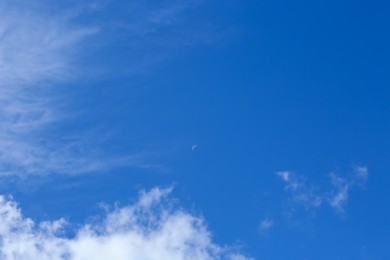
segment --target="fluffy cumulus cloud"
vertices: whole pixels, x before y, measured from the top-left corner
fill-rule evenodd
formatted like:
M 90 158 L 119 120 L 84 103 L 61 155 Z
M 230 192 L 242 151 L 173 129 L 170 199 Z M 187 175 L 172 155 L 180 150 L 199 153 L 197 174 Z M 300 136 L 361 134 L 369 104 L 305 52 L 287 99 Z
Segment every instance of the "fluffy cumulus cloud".
M 320 189 L 320 188 L 309 183 L 308 182 L 305 176 L 298 175 L 289 171 L 285 171 L 277 172 L 277 176 L 285 183 L 285 190 L 288 195 L 289 206 L 294 210 L 297 206 L 301 206 L 308 210 L 312 210 L 317 208 L 324 204 L 324 203 L 328 205 L 339 214 L 343 215 L 345 212 L 345 207 L 348 202 L 350 190 L 355 187 L 364 185 L 366 183 L 368 176 L 368 168 L 363 166 L 355 166 L 353 170 L 353 175 L 348 178 L 340 176 L 334 173 L 329 173 L 330 184 L 328 187 Z
M 230 247 L 217 245 L 212 240 L 211 234 L 202 218 L 191 214 L 183 210 L 174 207 L 168 197 L 171 189 L 154 188 L 150 191 L 141 193 L 139 200 L 134 204 L 122 207 L 117 207 L 107 213 L 101 221 L 84 225 L 76 231 L 75 235 L 71 237 L 63 235 L 66 228 L 71 225 L 64 220 L 51 221 L 36 223 L 30 219 L 23 216 L 21 210 L 13 199 L 0 196 L 0 258 L 6 260 L 40 259 L 44 260 L 69 259 L 135 259 L 139 260 L 146 259 L 184 259 L 250 259 Z

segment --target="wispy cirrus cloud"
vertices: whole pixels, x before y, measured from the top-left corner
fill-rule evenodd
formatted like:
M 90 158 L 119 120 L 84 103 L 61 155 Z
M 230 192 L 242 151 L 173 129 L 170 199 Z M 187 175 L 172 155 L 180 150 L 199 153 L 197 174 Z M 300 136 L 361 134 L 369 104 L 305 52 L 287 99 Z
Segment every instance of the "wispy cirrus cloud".
M 71 224 L 62 219 L 37 223 L 30 219 L 23 216 L 20 207 L 11 199 L 0 196 L 0 253 L 1 259 L 8 260 L 19 259 L 48 259 L 52 260 L 67 259 L 75 260 L 80 259 L 146 259 L 150 260 L 157 259 L 232 259 L 250 259 L 237 251 L 237 248 L 215 244 L 203 218 L 191 214 L 183 210 L 175 208 L 169 198 L 171 188 L 164 189 L 156 188 L 149 191 L 141 193 L 138 201 L 134 204 L 122 207 L 116 207 L 110 211 L 98 222 L 86 224 L 77 229 L 74 236 L 64 236 L 64 229 L 69 228 Z
M 322 189 L 307 182 L 307 178 L 301 175 L 298 175 L 290 171 L 285 171 L 277 172 L 277 176 L 285 183 L 285 190 L 288 194 L 288 199 L 290 208 L 294 209 L 298 206 L 303 207 L 307 210 L 314 210 L 325 204 L 329 205 L 337 213 L 341 215 L 345 215 L 345 208 L 348 202 L 350 190 L 358 185 L 364 185 L 368 177 L 368 168 L 364 166 L 355 166 L 353 169 L 353 176 L 349 178 L 342 177 L 332 172 L 329 174 L 330 186 L 326 188 L 322 187 Z
M 208 6 L 206 1 L 197 1 L 189 0 L 183 1 L 171 0 L 158 2 L 149 0 L 145 1 L 137 1 L 117 3 L 113 1 L 106 6 L 112 9 L 117 15 L 108 19 L 104 24 L 106 38 L 113 40 L 118 40 L 121 46 L 125 46 L 124 53 L 130 53 L 131 58 L 125 62 L 121 62 L 119 67 L 114 64 L 115 69 L 115 73 L 119 71 L 130 74 L 140 74 L 149 73 L 153 67 L 157 66 L 166 60 L 176 55 L 186 48 L 191 48 L 195 46 L 208 44 L 217 42 L 231 33 L 229 27 L 218 25 L 218 22 L 206 17 L 202 11 L 203 7 Z M 114 60 L 118 57 L 112 57 Z
M 8 1 L 3 1 L 0 5 L 0 113 L 1 117 L 0 134 L 0 175 L 20 175 L 43 174 L 58 172 L 72 168 L 81 170 L 86 167 L 79 163 L 87 158 L 77 159 L 70 155 L 76 144 L 66 143 L 54 139 L 52 134 L 53 126 L 66 117 L 59 108 L 64 101 L 58 99 L 57 83 L 63 83 L 70 79 L 75 72 L 74 62 L 75 54 L 82 51 L 82 44 L 85 39 L 96 33 L 96 28 L 89 27 L 75 26 L 67 15 L 61 14 L 55 15 L 33 5 Z M 87 168 L 93 167 L 91 163 Z
M 84 39 L 97 31 L 97 27 L 90 27 L 76 26 L 72 21 L 72 16 L 65 12 L 57 14 L 51 13 L 46 9 L 37 5 L 21 3 L 17 1 L 3 1 L 0 5 L 1 22 L 0 29 L 0 73 L 2 88 L 2 94 L 10 93 L 14 94 L 15 88 L 24 89 L 34 86 L 36 91 L 36 83 L 49 80 L 62 80 L 65 78 L 69 78 L 71 73 L 75 73 L 72 69 L 72 59 L 76 57 L 73 55 L 80 51 L 80 46 Z M 13 86 L 7 88 L 6 92 L 4 86 Z
M 168 1 L 160 4 L 150 1 L 133 3 L 99 2 L 88 2 L 71 7 L 55 8 L 49 3 L 42 1 L 27 4 L 21 1 L 3 1 L 0 5 L 0 114 L 0 176 L 26 176 L 59 173 L 73 174 L 105 170 L 114 165 L 129 165 L 147 167 L 153 164 L 145 161 L 139 154 L 125 155 L 117 157 L 109 156 L 98 148 L 101 136 L 91 141 L 91 135 L 73 131 L 64 132 L 64 123 L 71 125 L 73 114 L 66 107 L 71 102 L 58 93 L 65 92 L 66 84 L 72 82 L 85 73 L 85 61 L 80 61 L 86 51 L 90 56 L 93 48 L 98 54 L 98 49 L 112 48 L 112 44 L 121 45 L 120 62 L 116 62 L 118 57 L 105 57 L 108 61 L 112 58 L 112 63 L 109 67 L 105 62 L 95 64 L 99 76 L 116 73 L 121 74 L 143 70 L 151 63 L 181 46 L 204 42 L 202 39 L 194 39 L 195 35 L 207 38 L 214 34 L 209 30 L 203 30 L 189 18 L 190 9 L 197 5 L 197 1 Z M 107 16 L 112 10 L 119 14 Z M 132 58 L 126 60 L 123 56 Z

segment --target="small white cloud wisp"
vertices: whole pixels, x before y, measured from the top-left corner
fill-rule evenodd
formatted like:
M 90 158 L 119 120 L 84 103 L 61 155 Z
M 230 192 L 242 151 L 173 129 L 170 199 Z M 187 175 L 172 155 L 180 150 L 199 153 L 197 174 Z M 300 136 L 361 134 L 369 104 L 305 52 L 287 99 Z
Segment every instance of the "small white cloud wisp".
M 333 173 L 329 173 L 330 183 L 330 187 L 320 189 L 307 182 L 306 178 L 289 171 L 283 171 L 275 173 L 285 184 L 285 190 L 288 194 L 289 206 L 294 209 L 297 206 L 301 206 L 308 210 L 312 210 L 318 208 L 323 204 L 327 204 L 337 213 L 341 215 L 345 215 L 345 208 L 348 202 L 350 190 L 355 187 L 364 185 L 368 178 L 368 168 L 363 166 L 355 166 L 353 170 L 353 176 L 349 178 L 345 178 Z
M 268 218 L 264 218 L 266 219 L 261 220 L 259 225 L 260 231 L 261 232 L 265 232 L 272 228 L 274 225 L 274 220 Z
M 108 212 L 104 218 L 98 223 L 86 224 L 78 229 L 73 237 L 67 237 L 63 235 L 63 230 L 70 224 L 63 219 L 36 223 L 32 220 L 23 216 L 21 210 L 13 199 L 0 196 L 0 258 L 6 260 L 40 259 L 45 260 L 70 259 L 74 260 L 89 259 L 101 260 L 110 259 L 132 259 L 143 260 L 166 259 L 177 260 L 198 259 L 202 260 L 213 259 L 250 259 L 233 248 L 215 244 L 203 218 L 191 214 L 181 209 L 175 209 L 168 197 L 172 189 L 155 188 L 150 191 L 141 193 L 139 200 L 134 204 L 122 207 L 117 207 L 113 210 Z
M 292 205 L 302 205 L 306 210 L 320 207 L 323 201 L 322 196 L 318 194 L 317 190 L 312 186 L 307 184 L 306 178 L 302 176 L 298 176 L 294 173 L 289 171 L 285 171 L 281 172 L 278 172 L 277 175 L 285 184 L 285 190 L 289 195 L 289 200 Z

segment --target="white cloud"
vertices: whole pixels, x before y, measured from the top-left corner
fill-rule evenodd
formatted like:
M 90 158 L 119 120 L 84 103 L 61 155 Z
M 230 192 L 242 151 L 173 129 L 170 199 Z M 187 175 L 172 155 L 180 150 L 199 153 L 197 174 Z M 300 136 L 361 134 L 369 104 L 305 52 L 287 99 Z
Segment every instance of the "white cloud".
M 291 173 L 288 171 L 279 171 L 281 172 L 277 172 L 277 174 L 283 181 L 287 183 L 288 181 L 289 183 Z
M 292 172 L 288 171 L 281 172 L 277 172 L 278 177 L 282 179 L 285 184 L 285 190 L 289 195 L 289 199 L 291 206 L 301 205 L 307 210 L 319 207 L 322 203 L 322 199 L 321 197 L 313 186 L 307 184 L 306 178 L 302 176 L 298 176 Z
M 272 228 L 274 224 L 274 220 L 266 218 L 261 221 L 260 222 L 260 231 L 263 232 L 264 232 Z
M 65 92 L 66 85 L 60 91 L 58 87 L 85 74 L 85 67 L 80 67 L 80 57 L 85 57 L 86 53 L 91 54 L 91 46 L 86 43 L 92 39 L 96 40 L 93 44 L 103 48 L 109 38 L 112 43 L 116 41 L 124 43 L 124 51 L 133 53 L 129 66 L 97 65 L 100 74 L 121 73 L 133 66 L 139 69 L 156 57 L 172 49 L 177 50 L 173 43 L 186 44 L 175 38 L 185 40 L 199 34 L 189 33 L 186 12 L 197 4 L 192 1 L 185 2 L 169 1 L 162 3 L 152 3 L 148 1 L 141 3 L 126 3 L 86 1 L 74 7 L 68 4 L 59 3 L 53 4 L 46 1 L 36 1 L 30 2 L 15 0 L 5 0 L 0 2 L 0 144 L 0 176 L 19 176 L 44 175 L 56 173 L 71 174 L 100 171 L 119 165 L 130 165 L 138 167 L 149 167 L 153 163 L 145 163 L 139 154 L 125 155 L 110 157 L 98 148 L 102 137 L 90 138 L 91 134 L 64 132 L 75 127 L 63 128 L 64 122 L 68 123 L 74 119 L 71 112 L 65 108 L 70 102 L 60 97 L 59 92 Z M 108 17 L 108 21 L 98 21 L 89 14 L 95 12 L 107 12 L 104 8 L 108 6 L 118 11 L 121 15 Z M 88 20 L 90 25 L 86 26 L 80 23 L 80 17 Z M 166 46 L 161 49 L 157 46 L 164 42 Z M 85 132 L 94 131 L 88 128 Z M 203 42 L 194 40 L 189 42 Z M 63 7 L 53 8 L 58 5 Z
M 368 177 L 368 168 L 364 166 L 355 166 L 354 169 L 354 171 L 359 181 L 366 181 Z
M 87 133 L 76 132 L 72 127 L 63 127 L 74 120 L 74 112 L 67 109 L 70 101 L 60 94 L 66 89 L 66 84 L 85 72 L 76 64 L 87 48 L 86 41 L 98 36 L 98 26 L 83 26 L 73 21 L 83 14 L 81 10 L 65 8 L 53 11 L 50 4 L 39 1 L 28 3 L 21 1 L 5 1 L 0 3 L 0 122 L 0 176 L 16 176 L 21 177 L 54 174 L 75 174 L 89 172 L 103 171 L 118 165 L 146 166 L 139 154 L 115 156 L 109 156 L 100 149 L 96 148 L 105 137 L 93 133 L 93 129 L 83 130 Z
M 342 215 L 345 214 L 345 207 L 348 203 L 349 195 L 350 190 L 356 186 L 364 186 L 368 178 L 368 168 L 364 166 L 356 166 L 353 168 L 355 176 L 348 178 L 343 178 L 331 172 L 330 176 L 331 184 L 332 188 L 330 192 L 328 192 L 328 200 L 331 207 L 338 213 Z
M 90 28 L 77 26 L 73 26 L 69 18 L 65 13 L 56 15 L 48 13 L 44 8 L 37 8 L 30 4 L 21 3 L 9 1 L 3 1 L 0 5 L 0 77 L 2 80 L 2 86 L 10 86 L 26 89 L 32 86 L 32 84 L 42 81 L 66 78 L 70 76 L 73 54 L 78 46 L 85 37 L 96 32 L 96 28 Z M 14 94 L 8 87 L 6 92 Z M 2 87 L 2 95 L 5 91 Z
M 331 193 L 330 191 L 329 202 L 330 206 L 335 209 L 338 213 L 344 213 L 344 206 L 347 204 L 348 200 L 348 193 L 351 185 L 353 185 L 351 182 L 345 179 L 340 177 L 333 173 L 330 174 L 332 189 Z
M 193 215 L 180 209 L 175 209 L 167 197 L 172 189 L 165 189 L 155 188 L 148 192 L 142 192 L 137 203 L 123 207 L 117 207 L 112 211 L 108 212 L 101 222 L 87 224 L 78 229 L 74 237 L 68 237 L 61 235 L 61 231 L 69 224 L 62 219 L 55 221 L 49 221 L 36 224 L 33 220 L 23 217 L 18 205 L 10 198 L 0 197 L 0 259 L 9 260 L 38 259 L 46 260 L 67 259 L 79 260 L 84 259 L 135 259 L 139 260 L 168 259 L 202 259 L 249 259 L 231 247 L 221 246 L 213 243 L 211 234 L 202 218 Z
M 315 209 L 321 206 L 325 202 L 339 214 L 345 214 L 345 206 L 347 205 L 349 197 L 349 191 L 358 184 L 360 185 L 365 183 L 368 177 L 368 167 L 357 166 L 353 168 L 355 175 L 350 178 L 343 178 L 333 173 L 329 173 L 330 181 L 330 188 L 323 188 L 320 190 L 314 186 L 308 183 L 304 176 L 299 176 L 289 171 L 276 172 L 277 176 L 285 183 L 285 190 L 288 194 L 289 206 L 294 209 L 297 206 L 302 206 L 307 210 Z
M 83 145 L 74 143 L 65 143 L 54 139 L 51 127 L 65 118 L 58 108 L 62 102 L 55 98 L 58 89 L 54 88 L 56 82 L 63 82 L 71 77 L 76 70 L 73 66 L 74 53 L 80 51 L 81 42 L 96 31 L 92 28 L 76 27 L 65 14 L 53 14 L 44 9 L 32 4 L 21 3 L 17 1 L 2 1 L 0 9 L 0 115 L 2 119 L 0 125 L 0 175 L 19 175 L 44 174 L 62 171 L 68 171 L 72 173 L 77 169 L 81 171 L 96 167 L 96 163 L 93 162 L 87 167 L 82 164 L 88 159 L 84 157 L 75 158 L 71 155 L 76 145 Z

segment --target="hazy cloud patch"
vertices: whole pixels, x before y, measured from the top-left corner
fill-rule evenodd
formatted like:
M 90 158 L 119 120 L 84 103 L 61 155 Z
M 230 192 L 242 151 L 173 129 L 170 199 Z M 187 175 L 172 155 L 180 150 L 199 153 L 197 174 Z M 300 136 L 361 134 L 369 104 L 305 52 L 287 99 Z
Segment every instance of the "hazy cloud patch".
M 274 225 L 274 221 L 273 219 L 265 218 L 264 219 L 260 221 L 259 228 L 260 228 L 260 232 L 265 232 L 272 228 Z
M 345 208 L 349 199 L 349 193 L 351 189 L 358 185 L 364 185 L 368 178 L 368 168 L 363 166 L 355 166 L 353 169 L 353 176 L 349 178 L 342 177 L 333 172 L 329 174 L 329 187 L 323 187 L 315 186 L 307 181 L 306 177 L 302 175 L 298 175 L 290 171 L 283 171 L 275 173 L 282 180 L 285 185 L 285 192 L 287 193 L 288 203 L 289 207 L 294 211 L 298 206 L 308 210 L 314 210 L 325 204 L 329 205 L 337 213 L 341 215 L 345 215 Z

